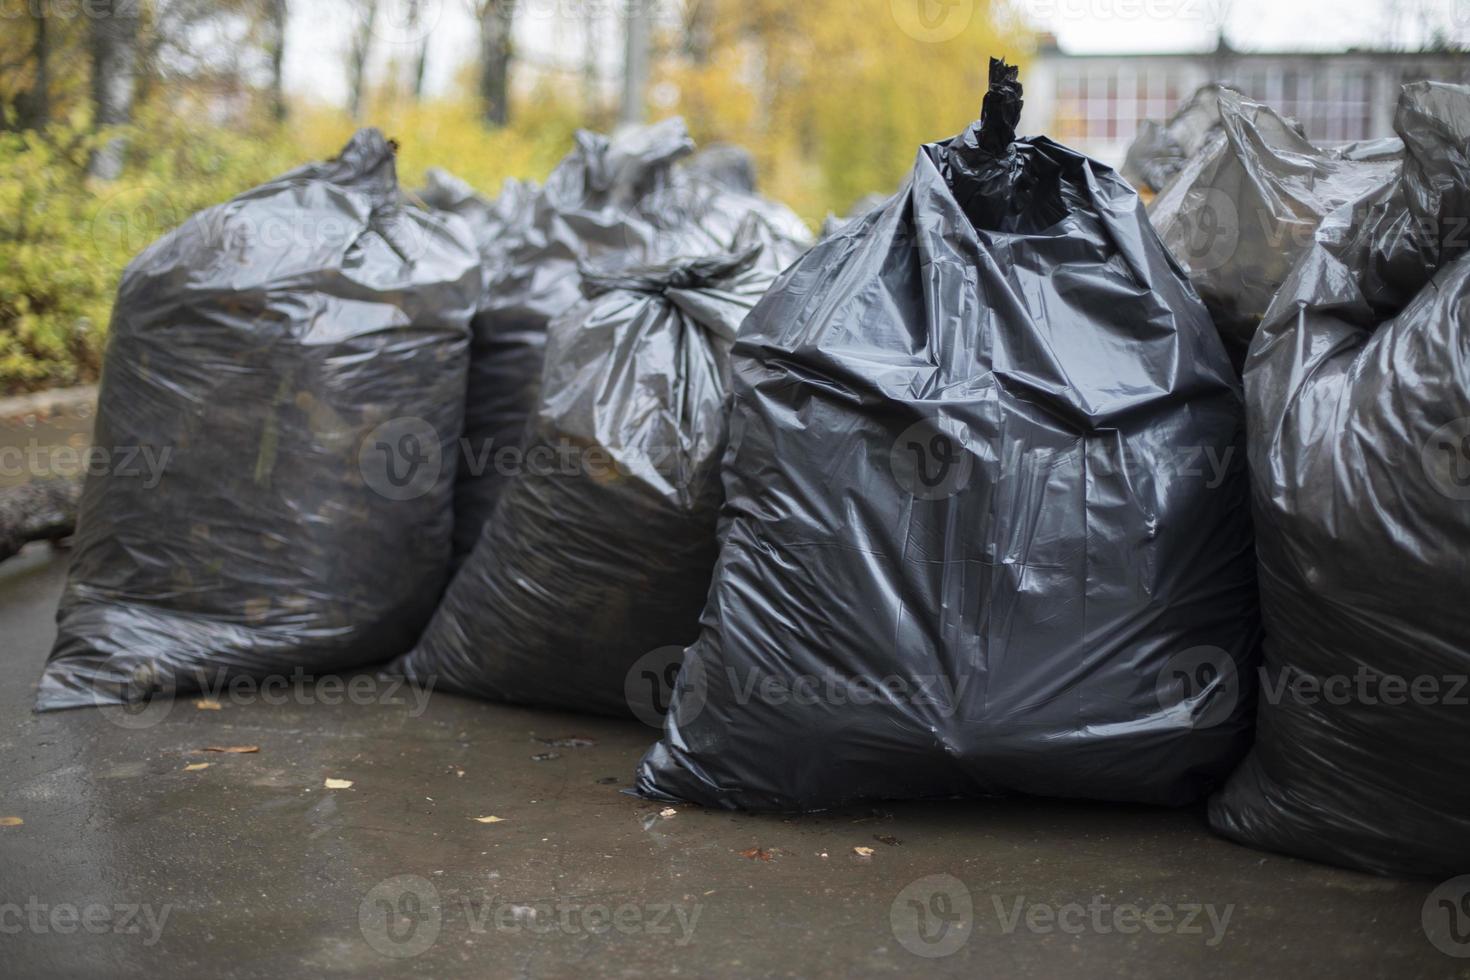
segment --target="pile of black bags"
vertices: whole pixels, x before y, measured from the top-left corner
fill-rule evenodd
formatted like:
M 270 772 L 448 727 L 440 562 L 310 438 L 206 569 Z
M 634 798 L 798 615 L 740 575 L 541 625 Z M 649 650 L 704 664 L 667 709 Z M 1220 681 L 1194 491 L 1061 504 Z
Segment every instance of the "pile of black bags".
M 1210 804 L 1211 825 L 1232 838 L 1274 850 L 1383 873 L 1448 876 L 1470 871 L 1470 662 L 1470 605 L 1464 601 L 1470 571 L 1470 208 L 1470 89 L 1424 82 L 1404 87 L 1395 122 L 1406 151 L 1400 176 L 1329 214 L 1267 311 L 1246 365 L 1250 457 L 1266 641 L 1259 728 L 1253 752 Z
M 810 234 L 794 212 L 700 170 L 682 170 L 675 165 L 694 150 L 683 121 L 677 118 L 626 130 L 611 138 L 585 131 L 577 133 L 576 145 L 539 190 L 515 186 L 512 205 L 494 207 L 502 222 L 493 229 L 483 300 L 473 320 L 473 341 L 465 420 L 464 455 L 455 496 L 455 553 L 461 562 L 473 549 L 508 480 L 524 468 L 523 434 L 538 397 L 548 325 L 582 298 L 581 266 L 590 263 L 656 263 L 696 257 L 731 248 L 741 223 L 751 213 L 761 214 L 780 234 L 804 245 Z
M 441 170 L 415 195 L 398 191 L 392 143 L 365 129 L 334 160 L 301 168 L 190 219 L 133 260 L 118 291 L 99 407 L 96 445 L 134 461 L 88 478 L 56 646 L 40 683 L 38 708 L 128 702 L 253 676 L 368 667 L 485 698 L 662 721 L 665 734 L 638 765 L 635 790 L 646 797 L 752 810 L 812 810 L 871 800 L 1026 794 L 1177 805 L 1210 796 L 1211 825 L 1236 841 L 1378 873 L 1446 876 L 1470 871 L 1470 613 L 1460 600 L 1470 561 L 1470 88 L 1421 82 L 1403 88 L 1393 139 L 1320 149 L 1292 122 L 1224 86 L 1210 86 L 1136 144 L 1126 170 L 1157 194 L 1149 215 L 1118 173 L 1043 137 L 1016 137 L 1022 95 L 1015 69 L 993 60 L 981 121 L 950 141 L 923 146 L 901 191 L 829 222 L 817 246 L 794 213 L 757 195 L 750 155 L 724 146 L 697 157 L 679 119 L 603 137 L 585 131 L 543 187 L 511 180 L 493 201 Z
M 718 464 L 724 451 L 729 351 L 741 322 L 797 249 L 753 213 L 734 241 L 736 251 L 579 273 L 586 299 L 550 325 L 541 398 L 525 435 L 525 470 L 510 478 L 482 539 L 461 569 L 421 643 L 391 670 L 448 689 L 491 698 L 611 714 L 626 714 L 625 677 L 641 656 L 660 647 L 686 644 L 695 637 L 716 555 L 716 525 L 721 498 Z

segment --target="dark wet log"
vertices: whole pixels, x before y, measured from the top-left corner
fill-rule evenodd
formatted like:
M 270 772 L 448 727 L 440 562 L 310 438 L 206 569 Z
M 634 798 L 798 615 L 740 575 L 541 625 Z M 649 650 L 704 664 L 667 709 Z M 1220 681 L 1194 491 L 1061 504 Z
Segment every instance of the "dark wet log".
M 0 490 L 0 562 L 13 556 L 28 542 L 40 540 L 57 540 L 71 535 L 74 530 L 81 488 L 81 479 L 41 479 L 18 487 Z

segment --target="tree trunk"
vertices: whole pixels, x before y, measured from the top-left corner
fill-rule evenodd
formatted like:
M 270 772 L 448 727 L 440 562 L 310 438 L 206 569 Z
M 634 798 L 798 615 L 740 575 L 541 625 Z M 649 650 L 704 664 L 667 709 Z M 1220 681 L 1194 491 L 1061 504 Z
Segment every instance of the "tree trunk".
M 417 50 L 412 64 L 411 91 L 414 102 L 422 102 L 429 46 L 429 33 L 424 31 L 424 36 L 417 41 Z M 414 36 L 418 35 L 423 14 L 424 0 L 412 0 L 409 12 L 410 34 Z
M 653 0 L 632 0 L 626 6 L 625 25 L 624 81 L 620 121 L 625 124 L 637 124 L 644 120 L 645 94 L 648 80 L 651 33 L 648 5 Z
M 32 9 L 31 16 L 34 34 L 32 54 L 35 64 L 35 78 L 32 87 L 18 99 L 20 113 L 18 121 L 21 129 L 42 129 L 49 120 L 49 58 L 50 52 L 47 21 L 45 5 L 38 5 Z
M 283 122 L 288 115 L 284 94 L 283 74 L 285 43 L 288 14 L 288 0 L 266 0 L 267 28 L 267 53 L 271 64 L 270 103 L 272 115 L 276 122 Z
M 99 129 L 130 122 L 136 81 L 139 5 L 133 0 L 92 0 L 90 26 L 94 127 Z M 122 173 L 126 144 L 122 137 L 115 137 L 94 151 L 89 161 L 88 172 L 92 177 L 103 180 L 114 180 Z
M 371 47 L 378 9 L 378 0 L 357 0 L 356 5 L 358 17 L 349 52 L 349 113 L 354 120 L 360 120 L 365 95 L 366 67 Z
M 714 0 L 688 0 L 683 43 L 684 53 L 694 64 L 702 66 L 708 63 L 712 53 L 714 38 Z
M 34 481 L 15 488 L 0 490 L 0 561 L 13 556 L 28 542 L 38 540 L 58 540 L 71 534 L 74 530 L 81 489 L 81 480 L 59 478 Z
M 509 121 L 509 70 L 513 55 L 512 36 L 516 0 L 484 0 L 480 8 L 480 33 L 481 37 L 479 93 L 483 118 L 491 127 L 504 127 Z

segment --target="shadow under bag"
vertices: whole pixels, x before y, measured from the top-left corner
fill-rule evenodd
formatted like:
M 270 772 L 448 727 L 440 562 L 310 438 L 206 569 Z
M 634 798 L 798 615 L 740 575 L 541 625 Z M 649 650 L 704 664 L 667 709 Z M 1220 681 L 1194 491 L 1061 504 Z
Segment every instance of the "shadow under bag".
M 1246 750 L 1259 629 L 1245 477 L 1242 394 L 1209 315 L 1153 232 L 1133 190 L 1111 170 L 1045 138 L 1015 138 L 1021 102 L 1015 69 L 993 61 L 982 122 L 951 141 L 923 146 L 905 189 L 884 206 L 821 242 L 782 277 L 746 322 L 733 351 L 733 405 L 724 475 L 721 550 L 698 641 L 685 652 L 663 738 L 641 761 L 636 788 L 648 797 L 755 810 L 814 810 L 857 801 L 1018 793 L 1179 804 L 1206 793 Z

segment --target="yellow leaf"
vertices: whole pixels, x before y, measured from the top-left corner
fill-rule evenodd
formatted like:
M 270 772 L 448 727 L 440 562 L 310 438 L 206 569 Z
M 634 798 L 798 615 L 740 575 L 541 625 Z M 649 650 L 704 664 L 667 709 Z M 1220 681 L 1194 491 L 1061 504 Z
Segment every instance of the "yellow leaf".
M 477 822 L 484 824 L 491 824 L 501 822 L 505 819 L 494 815 L 489 815 L 472 818 Z
M 23 825 L 22 818 L 14 816 L 7 816 L 5 817 L 0 817 L 0 827 L 14 827 Z
M 214 699 L 202 699 L 194 701 L 194 706 L 199 710 L 206 710 L 217 711 L 222 709 L 221 703 Z
M 349 780 L 332 778 L 325 779 L 325 788 L 330 789 L 347 789 L 353 787 L 353 781 Z
M 197 771 L 209 768 L 212 763 L 203 762 L 198 763 L 191 763 L 185 766 L 183 771 Z
M 853 849 L 854 853 L 859 857 L 864 858 L 870 858 L 874 853 L 874 848 L 863 846 L 855 846 Z

